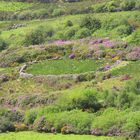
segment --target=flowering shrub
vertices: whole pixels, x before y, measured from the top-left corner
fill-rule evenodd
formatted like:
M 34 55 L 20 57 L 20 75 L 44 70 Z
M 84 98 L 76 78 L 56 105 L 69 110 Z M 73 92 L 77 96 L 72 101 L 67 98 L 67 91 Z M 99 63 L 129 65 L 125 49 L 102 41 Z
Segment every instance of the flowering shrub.
M 70 54 L 69 57 L 70 59 L 74 59 L 76 57 L 75 54 Z
M 62 45 L 69 45 L 73 43 L 70 41 L 60 40 L 56 40 L 58 41 L 54 41 L 54 44 L 59 45 L 57 46 Z
M 64 134 L 70 134 L 75 132 L 74 128 L 70 125 L 65 125 L 65 126 L 61 128 L 61 133 Z
M 109 48 L 115 48 L 120 46 L 124 46 L 125 44 L 122 42 L 117 41 L 113 41 L 109 39 L 105 39 L 99 38 L 101 39 L 95 39 L 97 40 L 90 41 L 90 45 L 94 46 L 96 48 L 97 47 L 98 49 L 101 45 L 102 46 Z
M 133 48 L 131 52 L 127 54 L 127 59 L 130 60 L 139 60 L 140 58 L 140 47 L 135 47 L 137 48 Z
M 46 118 L 43 116 L 38 120 L 36 120 L 33 126 L 33 129 L 37 131 L 45 131 Z
M 91 134 L 94 135 L 98 136 L 102 135 L 102 133 L 101 129 L 96 128 L 94 129 L 95 128 L 91 129 Z

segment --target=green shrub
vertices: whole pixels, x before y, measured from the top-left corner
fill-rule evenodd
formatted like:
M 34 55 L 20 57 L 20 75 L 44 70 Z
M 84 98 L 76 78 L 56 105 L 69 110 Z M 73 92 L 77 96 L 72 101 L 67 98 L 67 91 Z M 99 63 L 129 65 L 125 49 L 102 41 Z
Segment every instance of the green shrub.
M 133 30 L 132 26 L 127 25 L 126 27 L 126 25 L 122 25 L 122 26 L 117 27 L 117 30 L 116 28 L 118 35 L 119 35 L 123 37 L 123 36 L 127 36 L 131 34 L 133 31 Z
M 136 135 L 137 131 L 139 133 L 140 119 L 139 115 L 140 117 L 140 111 L 135 111 L 137 112 L 132 112 L 126 113 L 128 114 L 124 116 L 125 124 L 124 122 L 123 129 L 128 132 L 132 132 L 134 135 L 134 132 L 136 136 L 137 134 Z
M 14 126 L 12 122 L 6 118 L 2 117 L 0 117 L 0 121 L 1 119 L 0 124 L 0 132 L 14 131 L 15 131 L 15 130 Z
M 72 100 L 72 104 L 74 107 L 75 108 L 86 110 L 87 109 L 92 109 L 90 110 L 96 111 L 100 109 L 100 105 L 95 95 L 97 94 L 92 92 L 95 92 L 91 90 L 85 90 L 81 96 L 82 97 L 73 98 Z
M 96 31 L 97 29 L 101 28 L 101 24 L 100 20 L 93 17 L 87 16 L 83 18 L 82 18 L 80 22 L 80 27 L 82 28 L 86 28 L 90 30 L 92 30 L 92 32 Z
M 56 17 L 59 16 L 63 15 L 65 12 L 63 9 L 54 9 L 53 14 L 52 12 L 52 16 Z
M 116 106 L 117 94 L 118 93 L 109 92 L 105 92 L 104 96 L 105 96 L 104 100 L 103 103 L 104 101 L 103 106 L 110 107 L 115 107 Z
M 136 80 L 128 82 L 127 86 L 124 88 L 126 88 L 126 92 L 133 92 L 135 94 L 139 95 L 140 93 L 140 81 L 139 80 Z
M 17 17 L 18 20 L 28 20 L 32 19 L 31 15 L 31 11 L 29 10 L 25 11 L 24 11 L 19 14 L 14 16 L 15 19 Z
M 117 5 L 115 1 L 112 1 L 108 2 L 105 6 L 106 10 L 109 12 L 115 12 L 117 9 Z
M 97 4 L 93 6 L 92 5 L 93 12 L 98 13 L 102 12 L 106 12 L 106 8 L 104 3 L 102 4 Z
M 78 29 L 75 27 L 71 27 L 67 29 L 66 30 L 64 33 L 64 37 L 65 39 L 69 39 L 74 38 L 75 34 L 76 33 Z
M 91 35 L 91 31 L 87 28 L 83 28 L 81 29 L 75 34 L 75 38 L 78 39 L 87 37 Z
M 49 38 L 48 37 L 50 38 L 55 34 L 55 30 L 51 27 L 46 27 L 48 28 L 44 28 L 45 36 L 45 38 Z
M 70 20 L 69 19 L 66 23 L 66 27 L 70 27 L 73 26 L 73 22 Z
M 28 34 L 25 36 L 24 44 L 27 45 L 34 45 L 41 44 L 45 42 L 45 32 L 43 28 L 44 27 L 38 27 L 37 29 L 33 30 Z
M 30 110 L 26 112 L 25 117 L 25 123 L 28 124 L 33 124 L 37 117 L 37 111 L 31 110 Z
M 122 114 L 123 116 L 124 114 L 124 112 L 122 112 L 118 110 L 117 110 L 114 108 L 110 108 L 106 109 L 100 116 L 95 117 L 92 124 L 92 128 L 94 128 L 102 130 L 103 135 L 104 134 L 107 134 L 110 128 L 114 127 L 112 126 L 116 127 L 119 127 L 121 123 L 123 120 Z
M 132 44 L 139 45 L 140 43 L 140 30 L 139 29 L 137 30 L 131 34 L 131 36 L 127 38 L 127 41 Z
M 114 29 L 118 27 L 123 29 L 124 30 L 131 30 L 129 29 L 131 26 L 128 22 L 127 20 L 123 19 L 116 19 L 112 18 L 108 20 L 104 20 L 102 24 L 102 27 L 106 29 L 106 30 L 110 30 Z
M 88 112 L 84 112 L 77 110 L 72 110 L 74 111 L 65 112 L 46 114 L 46 120 L 47 122 L 51 122 L 51 124 L 52 124 L 55 129 L 56 127 L 57 132 L 62 132 L 62 129 L 66 126 L 71 128 L 71 130 L 69 129 L 71 133 L 80 134 L 89 134 L 91 125 L 93 118 L 93 114 L 87 113 Z
M 131 10 L 135 8 L 135 3 L 136 5 L 135 1 L 129 0 L 123 0 L 120 5 L 120 7 L 121 9 L 126 11 Z
M 122 92 L 121 94 L 120 92 L 117 98 L 117 103 L 116 103 L 118 108 L 120 109 L 124 109 L 122 108 L 126 109 L 130 107 L 130 104 L 132 101 L 129 96 L 126 92 Z
M 7 48 L 8 44 L 4 41 L 6 40 L 3 40 L 1 37 L 0 40 L 0 51 L 1 51 Z

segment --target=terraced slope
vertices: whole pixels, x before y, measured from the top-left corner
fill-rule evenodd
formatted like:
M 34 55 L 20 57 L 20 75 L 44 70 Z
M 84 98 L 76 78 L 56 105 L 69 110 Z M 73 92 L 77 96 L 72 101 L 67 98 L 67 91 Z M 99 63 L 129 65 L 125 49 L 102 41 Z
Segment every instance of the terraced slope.
M 140 139 L 140 132 L 139 128 L 140 124 L 140 72 L 139 68 L 140 62 L 140 5 L 139 0 L 119 0 L 115 1 L 109 0 L 92 0 L 86 1 L 84 0 L 80 2 L 58 2 L 50 3 L 34 2 L 0 1 L 0 80 L 0 133 L 0 139 L 8 140 L 13 139 L 32 139 L 36 137 L 41 140 L 46 139 L 88 139 Z M 42 135 L 36 132 L 44 132 Z M 4 132 L 14 132 L 7 134 Z M 53 133 L 58 135 L 48 134 Z

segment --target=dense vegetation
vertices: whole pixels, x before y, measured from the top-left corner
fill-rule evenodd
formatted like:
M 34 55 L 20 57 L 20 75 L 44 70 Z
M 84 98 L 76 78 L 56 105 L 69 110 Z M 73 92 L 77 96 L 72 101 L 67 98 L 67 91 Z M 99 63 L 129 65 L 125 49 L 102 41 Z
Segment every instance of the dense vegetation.
M 96 139 L 95 135 L 96 136 L 102 136 L 97 139 L 106 139 L 110 136 L 113 136 L 108 139 L 138 139 L 140 138 L 140 46 L 140 0 L 86 0 L 72 2 L 72 1 L 47 1 L 42 0 L 30 1 L 26 0 L 4 1 L 0 0 L 0 5 L 0 95 L 0 132 L 4 133 L 0 135 L 0 139 L 7 140 L 16 137 L 15 139 L 32 139 L 27 136 L 32 134 L 32 138 L 37 137 L 41 140 L 49 138 L 58 139 Z M 7 132 L 30 131 L 49 133 L 76 134 L 77 136 L 73 135 L 67 136 L 62 135 L 40 134 L 33 132 L 26 132 L 3 134 Z M 80 136 L 77 134 L 86 134 L 88 136 Z

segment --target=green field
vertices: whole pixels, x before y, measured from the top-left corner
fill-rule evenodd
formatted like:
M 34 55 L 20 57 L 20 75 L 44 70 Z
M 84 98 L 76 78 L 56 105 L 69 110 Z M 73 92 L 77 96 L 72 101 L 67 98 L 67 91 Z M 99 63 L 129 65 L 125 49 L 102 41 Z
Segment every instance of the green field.
M 29 72 L 27 73 L 38 74 L 44 74 L 42 75 L 55 74 L 57 75 L 62 74 L 72 74 L 88 72 L 97 70 L 103 63 L 104 62 L 98 61 L 100 62 L 96 62 L 93 60 L 71 60 L 67 59 L 65 60 L 49 61 L 44 61 L 40 63 L 34 64 L 29 67 L 27 71 Z
M 118 138 L 102 137 L 98 137 L 85 135 L 81 136 L 83 135 L 63 135 L 59 134 L 55 135 L 51 134 L 40 133 L 32 132 L 22 132 L 18 133 L 12 133 L 4 134 L 0 134 L 0 140 L 32 140 L 30 139 L 35 140 L 123 140 L 123 138 Z
M 1 1 L 0 4 L 0 11 L 16 11 L 24 9 L 26 9 L 32 6 L 32 4 L 31 3 L 19 2 L 7 2 Z

